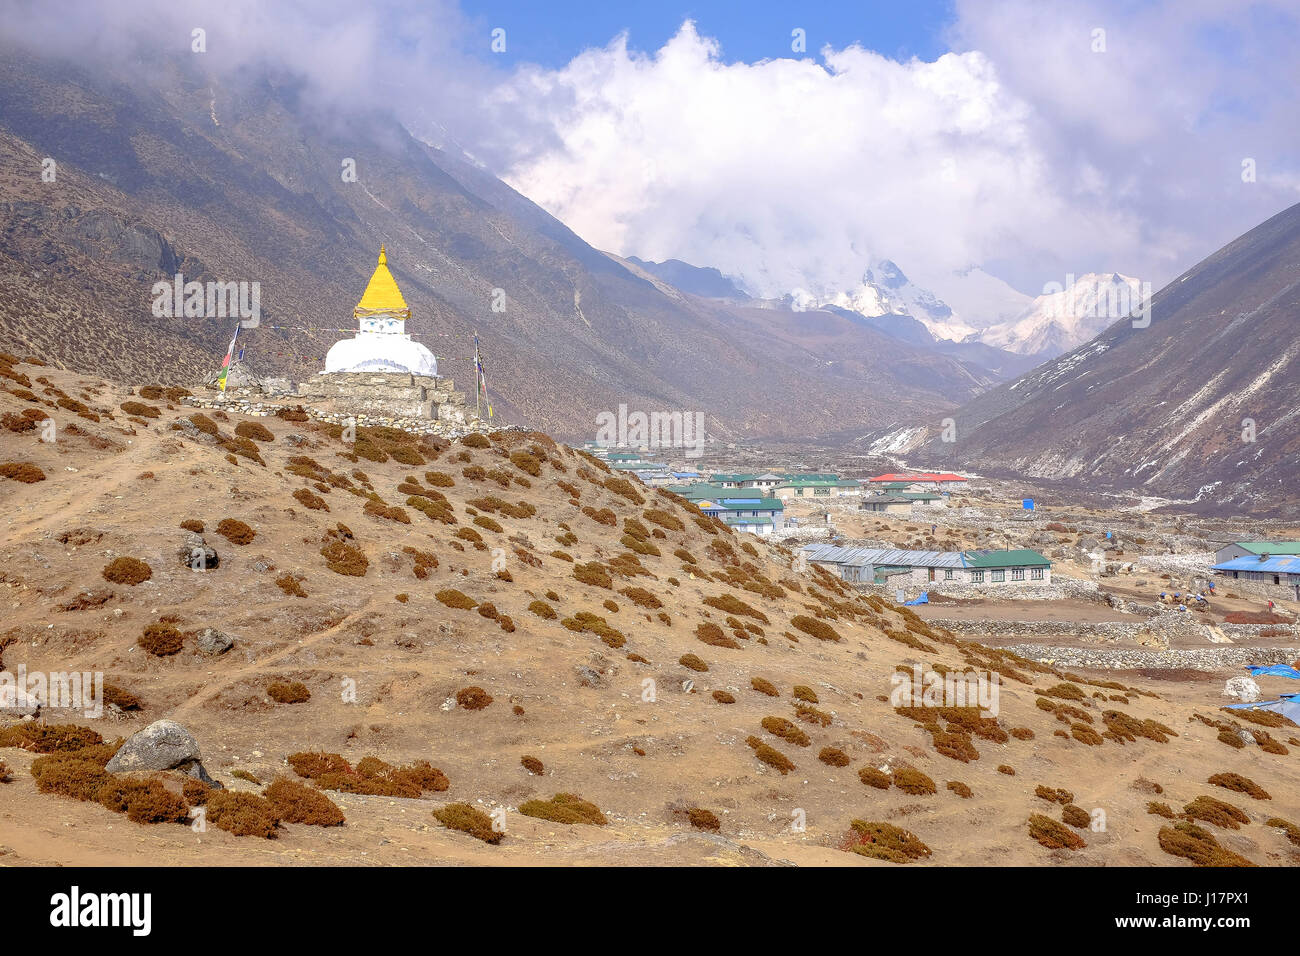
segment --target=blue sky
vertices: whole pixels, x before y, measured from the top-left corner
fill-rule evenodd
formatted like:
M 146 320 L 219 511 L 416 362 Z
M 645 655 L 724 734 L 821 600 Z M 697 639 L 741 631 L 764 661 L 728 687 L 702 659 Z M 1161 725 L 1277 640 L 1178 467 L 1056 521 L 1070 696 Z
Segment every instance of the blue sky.
M 656 52 L 676 33 L 685 19 L 695 20 L 701 33 L 721 42 L 724 62 L 752 61 L 791 56 L 791 31 L 797 27 L 805 30 L 808 52 L 814 55 L 827 42 L 838 49 L 856 43 L 894 59 L 921 58 L 931 60 L 948 50 L 942 34 L 953 18 L 951 0 L 841 0 L 801 4 L 771 0 L 665 0 L 658 2 L 594 3 L 589 0 L 463 0 L 462 11 L 484 34 L 483 54 L 489 57 L 487 38 L 493 28 L 505 28 L 507 39 L 506 61 L 535 63 L 550 68 L 561 67 L 586 48 L 603 47 L 620 32 L 628 31 L 629 47 L 642 52 Z

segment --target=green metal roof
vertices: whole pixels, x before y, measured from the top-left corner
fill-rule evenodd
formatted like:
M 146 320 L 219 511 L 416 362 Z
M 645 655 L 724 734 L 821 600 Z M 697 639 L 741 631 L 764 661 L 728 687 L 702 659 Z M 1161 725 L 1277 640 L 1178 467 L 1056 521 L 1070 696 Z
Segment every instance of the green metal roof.
M 762 516 L 757 517 L 749 516 L 742 517 L 738 516 L 732 517 L 722 516 L 722 520 L 729 525 L 756 525 L 773 524 L 772 517 Z
M 1300 555 L 1300 542 L 1292 541 L 1283 541 L 1273 542 L 1264 541 L 1260 542 L 1233 542 L 1238 546 L 1254 554 L 1287 555 Z
M 963 552 L 967 566 L 974 568 L 1001 568 L 1017 566 L 1050 566 L 1050 561 L 1039 552 L 1029 549 L 1016 549 L 1012 550 L 984 550 Z
M 665 490 L 692 501 L 706 499 L 710 499 L 735 493 L 738 489 L 728 489 L 708 483 L 698 483 L 686 485 L 668 485 Z
M 906 500 L 917 501 L 939 500 L 942 496 L 934 493 L 920 492 L 900 492 L 896 495 Z

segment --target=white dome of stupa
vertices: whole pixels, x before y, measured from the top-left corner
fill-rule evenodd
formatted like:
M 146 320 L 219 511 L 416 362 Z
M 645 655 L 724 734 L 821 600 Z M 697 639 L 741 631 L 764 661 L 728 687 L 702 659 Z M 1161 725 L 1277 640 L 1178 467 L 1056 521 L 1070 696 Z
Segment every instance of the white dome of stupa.
M 405 321 L 410 315 L 410 311 L 387 265 L 386 249 L 381 246 L 376 269 L 354 313 L 359 323 L 358 332 L 350 339 L 339 340 L 328 350 L 325 363 L 325 373 L 348 372 L 402 372 L 437 377 L 437 362 L 432 352 L 422 344 L 413 341 L 404 329 Z

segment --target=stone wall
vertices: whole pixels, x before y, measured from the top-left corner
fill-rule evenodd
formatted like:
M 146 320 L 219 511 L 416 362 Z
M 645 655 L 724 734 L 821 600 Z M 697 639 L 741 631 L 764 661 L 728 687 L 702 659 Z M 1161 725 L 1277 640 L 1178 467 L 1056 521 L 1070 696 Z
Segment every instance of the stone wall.
M 1056 577 L 1049 583 L 1017 582 L 969 584 L 953 581 L 940 581 L 901 585 L 906 599 L 916 598 L 922 591 L 960 598 L 982 598 L 999 597 L 1020 600 L 1058 600 L 1072 598 L 1099 601 L 1107 600 L 1096 582 L 1072 578 Z M 899 585 L 878 585 L 866 583 L 851 583 L 848 585 L 864 592 L 878 594 L 892 600 Z
M 474 416 L 466 414 L 465 393 L 456 391 L 452 379 L 393 372 L 318 373 L 297 386 L 297 397 L 305 401 L 327 403 L 334 412 L 359 418 L 435 419 L 439 421 L 462 424 Z

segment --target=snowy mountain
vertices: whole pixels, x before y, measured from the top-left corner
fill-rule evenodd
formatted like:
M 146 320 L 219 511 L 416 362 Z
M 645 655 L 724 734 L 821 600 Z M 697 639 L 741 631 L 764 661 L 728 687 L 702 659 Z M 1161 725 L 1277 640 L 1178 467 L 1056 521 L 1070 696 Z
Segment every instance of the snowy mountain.
M 1139 280 L 1116 273 L 1108 274 L 1090 273 L 1079 277 L 1068 276 L 1064 287 L 1034 298 L 1027 309 L 1012 320 L 986 328 L 978 334 L 978 341 L 1024 355 L 1035 355 L 1051 358 L 1069 351 L 1091 339 L 1119 319 L 1128 316 L 1140 306 L 1144 290 Z M 1144 294 L 1149 298 L 1149 288 Z
M 853 289 L 819 297 L 800 288 L 790 295 L 791 306 L 799 311 L 832 307 L 858 313 L 883 330 L 897 329 L 897 336 L 914 338 L 919 324 L 938 342 L 976 343 L 1045 361 L 1077 347 L 1138 307 L 1145 291 L 1138 280 L 1118 274 L 1091 273 L 1078 277 L 1067 275 L 1065 283 L 1048 286 L 1043 294 L 1033 298 L 977 268 L 935 277 L 922 286 L 912 281 L 891 260 L 879 260 L 866 270 L 860 284 Z
M 962 341 L 977 333 L 978 329 L 963 322 L 950 306 L 932 292 L 913 283 L 894 262 L 884 259 L 873 263 L 865 272 L 860 284 L 854 289 L 820 297 L 799 288 L 792 293 L 793 306 L 797 311 L 832 306 L 858 313 L 867 318 L 898 316 L 914 319 L 922 323 L 936 339 Z

